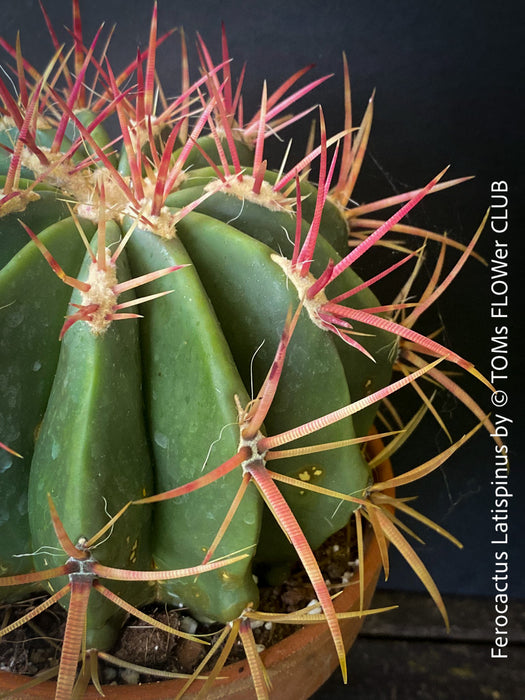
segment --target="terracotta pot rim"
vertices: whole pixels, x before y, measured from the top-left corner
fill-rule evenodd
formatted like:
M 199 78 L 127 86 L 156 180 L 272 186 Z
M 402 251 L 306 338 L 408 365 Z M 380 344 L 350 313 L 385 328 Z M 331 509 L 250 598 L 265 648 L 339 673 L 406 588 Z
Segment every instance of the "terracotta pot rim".
M 266 668 L 270 671 L 280 663 L 290 658 L 297 649 L 305 649 L 316 642 L 320 635 L 328 629 L 321 623 L 317 625 L 306 625 L 261 653 L 261 657 Z M 107 697 L 117 697 L 111 690 L 118 692 L 118 697 L 150 699 L 174 697 L 181 689 L 185 681 L 178 679 L 166 679 L 138 686 L 129 685 L 103 686 Z M 46 681 L 32 688 L 23 691 L 23 696 L 15 695 L 18 687 L 27 682 L 28 678 L 0 670 L 0 689 L 13 691 L 13 697 L 26 698 L 38 697 L 43 698 L 53 697 L 56 686 L 55 681 Z M 364 560 L 365 590 L 375 589 L 382 563 L 378 543 L 369 531 L 365 540 L 365 556 Z M 347 585 L 333 603 L 337 612 L 359 609 L 359 574 L 357 570 Z M 221 678 L 215 682 L 214 688 L 219 690 L 233 681 L 243 681 L 250 676 L 249 666 L 245 659 L 225 667 L 221 672 Z M 392 477 L 391 462 L 386 461 L 376 469 L 376 475 L 381 480 Z M 99 698 L 100 696 L 92 684 L 85 694 L 85 698 Z M 378 444 L 371 443 L 370 453 L 376 455 L 382 447 Z M 357 630 L 356 635 L 365 618 L 355 618 Z M 195 682 L 194 687 L 198 689 L 200 682 Z

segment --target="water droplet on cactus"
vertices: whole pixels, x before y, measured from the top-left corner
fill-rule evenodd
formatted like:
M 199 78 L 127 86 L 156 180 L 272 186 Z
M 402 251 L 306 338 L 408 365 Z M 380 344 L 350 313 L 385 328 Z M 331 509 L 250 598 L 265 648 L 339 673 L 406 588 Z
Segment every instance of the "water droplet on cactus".
M 16 505 L 18 511 L 21 516 L 23 516 L 27 514 L 28 510 L 28 502 L 27 493 L 23 493 L 20 497 Z
M 246 513 L 243 519 L 244 523 L 248 525 L 250 525 L 254 523 L 256 518 L 256 514 L 253 512 L 250 512 Z
M 2 455 L 2 459 L 0 462 L 0 474 L 2 474 L 6 472 L 11 467 L 13 463 L 13 459 L 9 456 L 11 455 L 6 454 L 6 456 Z
M 53 441 L 51 451 L 51 456 L 54 461 L 58 456 L 60 451 L 60 446 L 58 442 Z
M 155 431 L 154 435 L 154 439 L 156 444 L 163 449 L 167 449 L 168 445 L 168 437 L 164 434 L 158 431 Z
M 11 328 L 15 328 L 19 326 L 23 323 L 24 319 L 24 314 L 20 311 L 13 311 L 6 320 L 6 324 Z

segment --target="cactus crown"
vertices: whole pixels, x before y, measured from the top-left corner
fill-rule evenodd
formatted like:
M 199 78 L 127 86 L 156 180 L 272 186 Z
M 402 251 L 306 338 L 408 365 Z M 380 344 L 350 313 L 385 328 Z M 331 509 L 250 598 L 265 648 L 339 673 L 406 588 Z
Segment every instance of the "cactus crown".
M 259 111 L 248 121 L 243 116 L 242 79 L 234 85 L 224 30 L 222 60 L 215 64 L 202 38 L 197 37 L 202 77 L 191 83 L 182 33 L 182 94 L 166 102 L 155 75 L 156 50 L 170 35 L 157 36 L 157 7 L 153 10 L 148 47 L 115 76 L 98 31 L 90 45 L 84 44 L 78 2 L 73 0 L 73 52 L 66 52 L 44 12 L 56 54 L 42 73 L 25 61 L 19 45 L 1 44 L 14 62 L 15 95 L 0 76 L 0 255 L 0 367 L 9 399 L 0 410 L 2 507 L 10 516 L 0 526 L 0 587 L 12 598 L 44 583 L 53 596 L 16 623 L 2 630 L 2 636 L 70 593 L 56 697 L 70 698 L 82 645 L 101 652 L 112 645 L 126 611 L 171 633 L 181 634 L 139 612 L 136 606 L 155 600 L 186 604 L 198 619 L 227 623 L 220 641 L 240 635 L 252 668 L 257 697 L 267 697 L 267 681 L 256 651 L 249 620 L 262 618 L 254 576 L 279 581 L 298 557 L 309 576 L 346 677 L 344 646 L 332 597 L 312 550 L 355 517 L 362 560 L 363 516 L 375 532 L 388 573 L 387 540 L 399 548 L 424 583 L 448 622 L 438 589 L 391 514 L 391 507 L 430 523 L 387 490 L 417 480 L 443 463 L 479 426 L 426 463 L 388 481 L 376 484 L 361 448 L 367 441 L 378 403 L 410 384 L 423 396 L 423 408 L 406 427 L 388 429 L 387 456 L 414 430 L 424 410 L 436 411 L 417 380 L 426 377 L 457 395 L 489 430 L 490 422 L 439 365 L 450 361 L 484 381 L 471 363 L 413 328 L 419 316 L 440 296 L 471 254 L 484 223 L 467 246 L 399 222 L 424 196 L 462 180 L 440 182 L 443 172 L 419 190 L 368 205 L 353 206 L 351 197 L 366 149 L 372 117 L 372 99 L 357 130 L 352 125 L 348 69 L 345 62 L 345 130 L 329 138 L 320 108 L 318 141 L 297 164 L 272 171 L 264 155 L 265 139 L 312 111 L 289 115 L 287 111 L 327 78 L 320 78 L 297 88 L 308 68 L 297 72 L 271 94 L 264 84 Z M 409 250 L 394 264 L 363 281 L 353 270 L 354 263 L 384 241 L 391 230 L 413 239 L 436 238 L 442 246 L 435 273 L 418 303 L 408 302 L 412 274 L 401 296 L 385 306 L 376 299 L 370 288 L 398 268 L 422 260 L 423 249 Z M 445 252 L 459 248 L 459 260 L 440 283 Z M 401 207 L 385 221 L 365 218 L 394 204 Z M 320 166 L 317 185 L 307 181 L 314 160 Z M 118 136 L 109 137 L 105 123 L 118 121 Z M 14 557 L 45 548 L 42 557 Z M 205 682 L 206 689 L 221 670 L 218 665 Z M 62 552 L 50 552 L 58 539 Z M 287 619 L 301 623 L 301 613 Z

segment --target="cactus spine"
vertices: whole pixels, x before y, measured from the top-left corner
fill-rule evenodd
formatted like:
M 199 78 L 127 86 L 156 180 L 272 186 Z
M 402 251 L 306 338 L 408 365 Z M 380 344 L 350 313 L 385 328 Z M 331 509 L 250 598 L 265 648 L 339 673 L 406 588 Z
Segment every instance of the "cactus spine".
M 279 90 L 268 97 L 264 87 L 260 112 L 246 125 L 240 120 L 226 53 L 218 67 L 200 40 L 203 76 L 157 114 L 154 104 L 154 68 L 157 37 L 155 9 L 148 48 L 119 78 L 94 56 L 99 35 L 85 47 L 79 22 L 75 23 L 75 77 L 70 74 L 63 49 L 42 75 L 19 66 L 19 96 L 16 100 L 2 81 L 0 240 L 0 375 L 4 400 L 0 408 L 1 450 L 0 567 L 6 585 L 35 585 L 41 566 L 57 567 L 77 590 L 106 575 L 114 579 L 105 598 L 117 595 L 137 605 L 153 600 L 186 604 L 199 619 L 229 623 L 258 605 L 258 590 L 252 572 L 277 581 L 300 555 L 319 597 L 343 666 L 344 652 L 330 598 L 311 551 L 348 522 L 353 511 L 367 504 L 373 477 L 361 450 L 379 401 L 434 367 L 434 363 L 395 383 L 389 383 L 402 339 L 475 373 L 470 363 L 389 316 L 398 307 L 383 306 L 351 266 L 438 183 L 436 177 L 351 252 L 344 208 L 360 165 L 359 144 L 367 139 L 370 114 L 355 137 L 348 130 L 329 140 L 320 111 L 320 145 L 287 173 L 269 169 L 262 150 L 271 122 L 289 105 Z M 123 619 L 115 607 L 98 597 L 88 603 L 86 621 L 89 647 L 111 647 Z M 122 509 L 123 513 L 90 555 L 90 540 Z M 105 131 L 104 121 L 116 114 L 121 134 L 115 143 Z M 98 97 L 87 102 L 83 82 L 94 70 Z M 204 574 L 184 578 L 159 574 L 202 565 Z M 301 175 L 318 158 L 320 174 L 317 187 Z M 48 549 L 56 544 L 55 531 L 71 557 L 65 563 Z M 332 186 L 339 146 L 343 152 L 339 182 Z M 53 593 L 63 589 L 63 578 L 46 582 Z M 318 79 L 297 91 L 297 100 L 319 84 Z M 85 562 L 82 581 L 70 561 Z M 64 92 L 55 85 L 61 72 L 67 78 Z M 49 495 L 61 519 L 49 516 Z M 209 560 L 231 556 L 236 560 L 211 565 Z M 190 100 L 202 104 L 190 120 Z M 15 554 L 43 551 L 32 558 L 13 558 Z M 132 73 L 136 84 L 132 89 L 123 87 Z M 27 589 L 6 588 L 12 597 Z

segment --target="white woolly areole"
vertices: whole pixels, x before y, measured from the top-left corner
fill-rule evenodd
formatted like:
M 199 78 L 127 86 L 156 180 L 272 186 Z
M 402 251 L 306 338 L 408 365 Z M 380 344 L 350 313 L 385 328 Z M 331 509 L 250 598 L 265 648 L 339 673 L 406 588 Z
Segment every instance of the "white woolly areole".
M 246 200 L 255 203 L 272 211 L 286 211 L 293 214 L 293 206 L 294 200 L 285 197 L 279 192 L 274 190 L 272 184 L 262 179 L 260 192 L 256 194 L 253 190 L 255 179 L 252 175 L 243 174 L 242 180 L 239 180 L 237 174 L 233 174 L 225 178 L 224 182 L 219 179 L 215 179 L 209 182 L 204 188 L 206 192 L 222 192 L 229 195 L 234 196 L 241 200 Z
M 79 202 L 75 208 L 78 215 L 93 221 L 96 223 L 100 222 L 103 215 L 106 220 L 114 220 L 119 221 L 122 219 L 123 213 L 129 202 L 128 198 L 106 168 L 102 167 L 91 172 L 90 179 L 90 188 L 86 187 L 82 193 L 75 191 L 75 197 Z M 101 213 L 100 187 L 103 183 L 104 189 L 104 209 Z M 129 178 L 122 177 L 125 181 L 129 182 Z
M 46 183 L 61 189 L 80 201 L 87 201 L 91 199 L 94 188 L 94 174 L 89 168 L 70 172 L 74 166 L 69 159 L 64 160 L 64 153 L 51 153 L 50 148 L 39 147 L 49 161 L 46 165 L 41 163 L 36 155 L 24 146 L 21 155 L 21 161 L 23 165 L 32 170 L 36 177 L 45 174 Z
M 0 205 L 0 218 L 12 213 L 25 211 L 28 203 L 40 199 L 40 195 L 36 192 L 32 190 L 23 190 L 16 193 L 17 194 Z M 4 195 L 2 188 L 0 188 L 0 200 Z
M 325 292 L 322 290 L 315 295 L 312 299 L 307 299 L 307 290 L 316 282 L 316 278 L 310 273 L 302 277 L 298 271 L 292 268 L 292 263 L 289 259 L 272 253 L 271 258 L 283 271 L 287 277 L 294 285 L 297 291 L 299 299 L 303 301 L 303 306 L 307 311 L 312 322 L 318 327 L 325 331 L 329 330 L 319 316 L 318 312 L 321 307 L 328 302 Z
M 259 431 L 258 432 L 254 439 L 247 440 L 241 437 L 239 444 L 239 450 L 244 447 L 248 447 L 251 451 L 251 456 L 240 464 L 243 473 L 249 472 L 250 465 L 257 461 L 261 461 L 265 464 L 266 451 L 260 452 L 258 446 L 259 441 L 265 436 Z M 241 430 L 241 436 L 242 434 L 242 428 Z M 246 427 L 248 427 L 248 423 Z
M 90 327 L 93 333 L 98 335 L 104 333 L 112 322 L 107 317 L 114 312 L 114 308 L 116 304 L 118 295 L 113 291 L 118 282 L 115 264 L 111 262 L 111 252 L 106 248 L 106 269 L 100 269 L 97 262 L 91 262 L 89 270 L 88 277 L 86 281 L 91 287 L 87 292 L 81 292 L 83 306 L 96 305 L 99 307 L 91 314 L 91 319 L 86 321 Z
M 140 201 L 140 211 L 131 205 L 127 206 L 123 213 L 131 218 L 138 219 L 140 228 L 148 230 L 157 235 L 161 238 L 169 240 L 175 238 L 175 233 L 176 217 L 166 205 L 162 207 L 159 215 L 151 215 L 152 202 L 150 198 L 145 198 Z
M 162 238 L 167 239 L 171 239 L 175 237 L 175 231 L 176 217 L 170 209 L 166 206 L 161 207 L 159 215 L 154 215 L 151 213 L 153 206 L 153 200 L 155 189 L 155 183 L 148 178 L 144 178 L 143 185 L 145 196 L 139 202 L 139 209 L 127 203 L 122 213 L 135 219 L 140 218 L 140 227 L 148 230 Z

